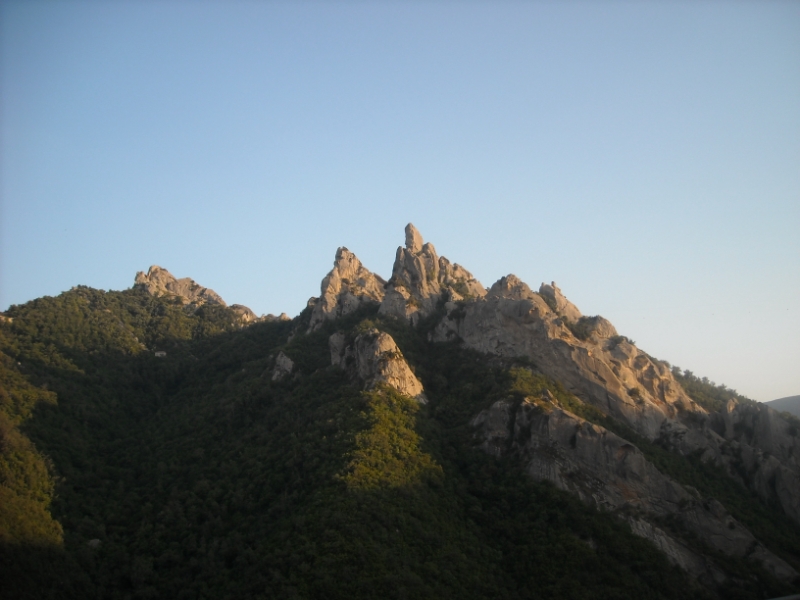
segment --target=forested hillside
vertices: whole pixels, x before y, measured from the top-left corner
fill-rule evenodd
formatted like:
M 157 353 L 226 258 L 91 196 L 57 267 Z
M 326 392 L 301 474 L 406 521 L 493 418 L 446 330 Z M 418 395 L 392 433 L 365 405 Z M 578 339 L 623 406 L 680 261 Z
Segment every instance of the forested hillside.
M 720 502 L 776 555 L 800 570 L 800 527 L 715 466 L 670 452 L 572 395 L 526 360 L 490 357 L 452 342 L 429 342 L 437 315 L 409 325 L 369 305 L 310 329 L 311 307 L 293 321 L 258 322 L 244 327 L 233 310 L 216 304 L 190 308 L 173 298 L 152 296 L 139 288 L 113 293 L 83 287 L 8 309 L 0 326 L 0 584 L 3 598 L 547 598 L 769 598 L 794 591 L 757 564 L 721 555 L 674 522 L 661 525 L 713 562 L 724 575 L 717 582 L 696 581 L 614 514 L 596 510 L 547 482 L 535 482 L 512 457 L 495 458 L 477 448 L 472 419 L 501 398 L 522 399 L 547 390 L 565 408 L 630 440 L 664 473 Z M 425 389 L 428 404 L 420 404 L 384 384 L 367 390 L 331 362 L 330 336 L 338 330 L 349 340 L 374 328 L 389 333 Z M 714 396 L 714 386 L 686 375 L 687 390 L 698 403 Z M 290 375 L 275 378 L 275 360 L 280 351 L 294 363 Z

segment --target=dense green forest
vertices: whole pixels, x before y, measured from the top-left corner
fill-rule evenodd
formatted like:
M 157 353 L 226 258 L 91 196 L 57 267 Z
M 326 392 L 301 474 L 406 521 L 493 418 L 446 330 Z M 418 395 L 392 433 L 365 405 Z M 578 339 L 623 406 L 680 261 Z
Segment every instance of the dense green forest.
M 800 529 L 713 466 L 674 455 L 566 393 L 559 384 L 535 373 L 535 365 L 491 359 L 451 344 L 428 343 L 429 320 L 415 328 L 364 309 L 307 334 L 308 310 L 292 322 L 261 322 L 242 328 L 234 312 L 220 305 L 189 309 L 174 299 L 153 297 L 138 289 L 109 293 L 80 286 L 59 296 L 11 307 L 0 325 L 0 589 L 4 598 L 429 598 L 590 599 L 765 598 L 791 592 L 753 564 L 719 558 L 730 579 L 718 591 L 702 588 L 614 515 L 596 511 L 549 484 L 533 482 L 512 459 L 497 460 L 476 449 L 470 419 L 497 400 L 550 389 L 565 407 L 630 439 L 665 473 L 719 500 L 777 554 L 800 569 Z M 372 326 L 391 334 L 424 386 L 430 403 L 423 406 L 385 386 L 364 392 L 331 364 L 327 338 L 338 329 L 351 337 Z M 698 401 L 715 402 L 718 387 L 695 378 L 686 389 Z M 280 350 L 295 362 L 291 376 L 273 382 L 271 369 Z M 693 545 L 691 532 L 676 532 Z

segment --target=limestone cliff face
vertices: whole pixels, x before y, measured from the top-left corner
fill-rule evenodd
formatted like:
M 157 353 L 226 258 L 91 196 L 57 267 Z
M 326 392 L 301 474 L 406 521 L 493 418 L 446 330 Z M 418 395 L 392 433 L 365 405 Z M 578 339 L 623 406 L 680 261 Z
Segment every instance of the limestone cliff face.
M 685 418 L 690 414 L 705 416 L 705 411 L 690 399 L 675 380 L 667 366 L 639 350 L 625 338 L 619 336 L 611 323 L 601 317 L 583 317 L 575 306 L 566 299 L 555 285 L 542 285 L 538 294 L 512 274 L 496 282 L 486 296 L 464 303 L 447 302 L 447 315 L 437 327 L 433 335 L 435 341 L 445 341 L 458 337 L 467 346 L 479 351 L 503 357 L 529 357 L 543 373 L 559 381 L 572 393 L 606 413 L 625 422 L 650 439 L 658 437 L 665 422 Z
M 433 245 L 423 242 L 422 237 L 411 222 L 405 228 L 406 240 L 405 247 L 398 247 L 391 277 L 386 288 L 386 293 L 380 308 L 380 313 L 405 319 L 417 324 L 419 319 L 434 312 L 439 302 L 443 300 L 455 301 L 464 299 L 484 296 L 487 290 L 465 269 L 457 264 L 451 264 L 445 257 L 439 258 Z
M 378 304 L 383 300 L 385 281 L 365 268 L 357 257 L 346 248 L 340 247 L 337 251 L 334 263 L 334 267 L 323 280 L 321 286 L 321 295 L 318 299 L 314 299 L 310 326 L 310 330 L 318 329 L 323 322 L 349 314 L 357 309 L 365 303 L 373 303 Z
M 373 328 L 356 337 L 352 344 L 348 346 L 344 334 L 336 333 L 329 338 L 332 364 L 349 372 L 352 377 L 362 381 L 368 390 L 380 383 L 385 383 L 401 393 L 411 397 L 422 403 L 427 402 L 421 382 L 416 378 L 392 337 L 388 334 Z
M 713 499 L 702 499 L 695 490 L 685 488 L 660 472 L 634 445 L 602 427 L 588 422 L 559 407 L 545 395 L 541 398 L 526 398 L 521 402 L 510 399 L 498 401 L 475 417 L 473 421 L 482 449 L 495 456 L 514 455 L 520 458 L 532 479 L 550 481 L 558 488 L 572 492 L 588 503 L 616 513 L 630 522 L 634 532 L 653 541 L 676 563 L 697 577 L 715 581 L 722 572 L 675 537 L 657 526 L 657 519 L 667 517 L 678 519 L 710 546 L 727 555 L 761 562 L 777 577 L 785 581 L 794 581 L 799 576 L 792 567 L 763 547 L 749 531 Z
M 193 280 L 189 278 L 176 279 L 169 271 L 153 264 L 146 274 L 140 271 L 136 275 L 134 285 L 143 288 L 150 294 L 156 296 L 170 295 L 179 298 L 183 303 L 198 306 L 205 304 L 218 304 L 226 307 L 224 300 L 214 291 L 198 284 Z

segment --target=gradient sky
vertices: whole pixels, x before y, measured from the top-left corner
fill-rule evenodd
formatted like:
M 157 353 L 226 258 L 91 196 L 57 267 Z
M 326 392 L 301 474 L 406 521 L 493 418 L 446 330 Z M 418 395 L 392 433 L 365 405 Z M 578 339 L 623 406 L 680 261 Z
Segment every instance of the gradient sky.
M 104 289 L 130 288 L 136 272 L 157 264 L 214 289 L 228 302 L 246 304 L 258 313 L 299 313 L 331 266 L 337 246 L 347 246 L 372 270 L 388 279 L 405 224 L 412 221 L 441 254 L 466 267 L 486 286 L 512 272 L 534 287 L 553 280 L 585 314 L 602 314 L 649 353 L 762 401 L 800 393 L 800 3 L 794 2 L 69 2 L 2 2 L 0 309 L 82 284 Z

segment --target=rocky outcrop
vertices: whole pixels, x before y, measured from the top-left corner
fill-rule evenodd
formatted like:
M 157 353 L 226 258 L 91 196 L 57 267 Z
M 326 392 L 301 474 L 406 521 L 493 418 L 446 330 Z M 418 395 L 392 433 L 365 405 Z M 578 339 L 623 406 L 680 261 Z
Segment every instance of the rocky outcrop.
M 340 247 L 337 251 L 333 268 L 323 280 L 321 284 L 321 296 L 312 302 L 312 313 L 309 329 L 313 330 L 317 329 L 327 320 L 332 320 L 351 313 L 366 303 L 380 304 L 384 297 L 384 287 L 386 283 L 383 279 L 366 269 L 355 255 L 346 248 Z
M 238 317 L 240 321 L 244 324 L 248 324 L 256 322 L 260 320 L 254 312 L 246 306 L 238 304 L 234 304 L 229 307 Z
M 573 322 L 577 322 L 582 316 L 577 307 L 568 300 L 561 292 L 554 281 L 549 285 L 542 283 L 539 290 L 539 294 L 557 314 Z
M 381 383 L 387 384 L 403 394 L 412 397 L 422 404 L 427 402 L 421 382 L 416 378 L 392 337 L 388 334 L 373 328 L 358 335 L 352 343 L 348 345 L 345 335 L 339 332 L 328 338 L 332 364 L 346 370 L 353 378 L 362 382 L 367 390 Z
M 291 321 L 291 319 L 285 312 L 277 316 L 270 314 L 261 317 L 259 320 L 263 320 L 265 322 L 282 322 Z
M 401 318 L 417 325 L 420 319 L 443 310 L 444 315 L 430 336 L 433 341 L 461 340 L 466 347 L 501 358 L 528 358 L 541 372 L 560 383 L 581 400 L 635 429 L 638 433 L 683 455 L 701 451 L 704 460 L 712 460 L 726 467 L 731 475 L 752 489 L 768 504 L 781 506 L 788 515 L 800 522 L 800 479 L 798 429 L 773 412 L 734 403 L 721 412 L 710 414 L 687 395 L 665 363 L 653 358 L 615 330 L 614 326 L 601 316 L 584 316 L 553 281 L 534 291 L 513 274 L 501 278 L 488 291 L 464 268 L 438 256 L 432 244 L 425 242 L 417 229 L 409 223 L 405 231 L 405 246 L 398 248 L 391 276 L 381 300 L 381 290 L 368 277 L 342 274 L 360 272 L 361 264 L 349 254 L 338 254 L 334 269 L 323 283 L 323 297 L 312 300 L 314 325 L 356 309 L 364 302 L 380 302 L 379 314 Z
M 685 488 L 660 472 L 633 444 L 602 427 L 584 420 L 556 406 L 545 394 L 542 398 L 525 398 L 522 402 L 511 399 L 498 401 L 475 417 L 472 422 L 483 449 L 494 456 L 515 455 L 522 461 L 528 474 L 536 480 L 548 480 L 560 489 L 572 492 L 585 502 L 620 515 L 631 523 L 634 532 L 653 541 L 674 562 L 696 576 L 716 580 L 720 572 L 675 536 L 658 527 L 658 520 L 667 517 L 675 519 L 711 547 L 727 555 L 760 562 L 774 575 L 784 581 L 793 581 L 799 576 L 792 567 L 763 547 L 749 531 L 729 514 L 718 501 L 700 498 L 696 490 Z
M 423 242 L 422 236 L 410 222 L 405 228 L 406 240 L 405 247 L 398 247 L 391 277 L 386 287 L 386 293 L 380 308 L 380 313 L 405 319 L 415 324 L 422 318 L 434 312 L 440 302 L 482 297 L 487 293 L 482 285 L 465 269 L 457 264 L 451 264 L 445 257 L 439 258 L 433 245 Z
M 704 460 L 712 461 L 726 468 L 730 475 L 752 490 L 768 505 L 781 507 L 787 515 L 800 523 L 800 431 L 796 425 L 765 404 L 757 403 L 740 403 L 730 400 L 720 412 L 711 414 L 703 428 L 674 426 L 665 430 L 660 441 L 682 455 L 702 450 Z
M 152 296 L 164 296 L 173 298 L 180 301 L 190 312 L 206 304 L 211 305 L 227 306 L 225 302 L 217 293 L 210 289 L 202 286 L 190 278 L 177 279 L 167 270 L 154 264 L 149 269 L 147 273 L 137 272 L 134 283 L 134 288 L 139 288 L 144 290 Z M 248 325 L 262 320 L 250 309 L 244 305 L 234 304 L 229 307 L 236 316 L 241 325 Z
M 485 353 L 505 357 L 529 357 L 542 372 L 563 384 L 567 390 L 606 413 L 625 422 L 650 439 L 659 437 L 664 422 L 686 418 L 690 415 L 705 416 L 705 411 L 691 400 L 676 381 L 667 365 L 652 358 L 616 332 L 612 324 L 601 317 L 584 317 L 561 293 L 555 284 L 542 286 L 539 293 L 535 293 L 514 275 L 509 275 L 496 282 L 485 296 L 468 302 L 449 302 L 444 305 L 448 313 L 432 334 L 435 341 L 461 339 L 466 346 Z
M 279 381 L 290 375 L 294 367 L 294 362 L 285 354 L 281 351 L 276 358 L 272 376 L 272 381 Z
M 179 299 L 185 304 L 199 306 L 205 304 L 215 304 L 226 306 L 224 300 L 214 291 L 198 284 L 193 280 L 189 278 L 176 279 L 169 271 L 153 264 L 146 274 L 140 271 L 136 275 L 134 285 L 143 289 L 153 296 L 173 296 Z
M 709 414 L 688 397 L 666 364 L 652 358 L 623 336 L 619 336 L 612 324 L 602 317 L 586 317 L 565 298 L 555 283 L 542 285 L 537 294 L 512 274 L 496 282 L 485 297 L 464 303 L 446 302 L 447 315 L 434 331 L 433 339 L 440 341 L 460 338 L 467 347 L 502 357 L 528 357 L 545 374 L 563 384 L 568 391 L 607 414 L 631 426 L 639 433 L 685 455 L 700 451 L 704 460 L 711 460 L 725 467 L 731 475 L 753 490 L 769 505 L 778 505 L 796 522 L 800 519 L 800 430 L 766 405 L 729 403 L 721 413 Z

